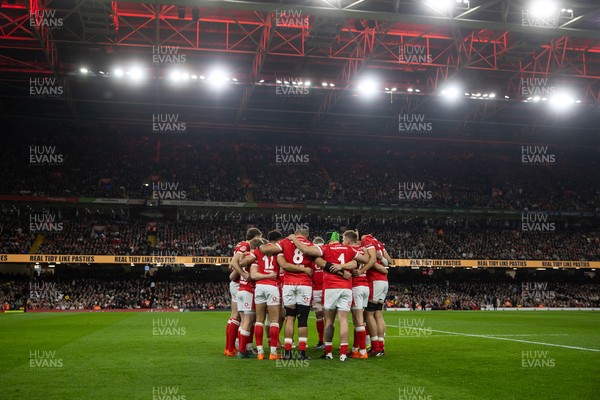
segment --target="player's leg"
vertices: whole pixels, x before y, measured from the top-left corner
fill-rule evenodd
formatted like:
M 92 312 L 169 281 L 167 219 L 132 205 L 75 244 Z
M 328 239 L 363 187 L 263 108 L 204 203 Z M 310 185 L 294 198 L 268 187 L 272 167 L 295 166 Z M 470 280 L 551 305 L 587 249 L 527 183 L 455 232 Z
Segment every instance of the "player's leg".
M 349 330 L 348 315 L 350 312 L 352 304 L 352 289 L 341 289 L 337 304 L 337 314 L 340 333 L 340 361 L 346 361 L 348 349 Z
M 270 358 L 271 360 L 279 358 L 277 353 L 277 349 L 278 345 L 280 332 L 279 319 L 279 315 L 281 307 L 279 303 L 279 300 L 276 296 L 274 305 L 267 303 L 267 307 L 269 316 L 269 332 Z
M 235 348 L 235 342 L 238 336 L 238 332 L 241 319 L 237 304 L 237 296 L 239 284 L 234 282 L 230 282 L 231 308 L 231 313 L 227 324 L 226 331 L 226 345 L 224 354 L 227 356 L 235 356 L 237 352 Z
M 318 335 L 318 343 L 315 349 L 324 349 L 323 335 L 324 331 L 324 316 L 322 300 L 322 290 L 313 290 L 313 308 L 315 312 L 316 322 L 316 328 Z
M 377 301 L 377 308 L 374 314 L 377 326 L 378 344 L 378 351 L 376 355 L 379 357 L 385 355 L 385 351 L 384 347 L 386 326 L 385 321 L 383 315 L 383 306 L 388 290 L 388 281 L 375 281 L 373 286 L 374 292 L 373 299 Z
M 325 343 L 324 353 L 320 358 L 333 359 L 332 352 L 332 344 L 334 333 L 334 326 L 336 311 L 336 303 L 339 289 L 326 289 L 323 291 L 324 305 L 324 345 Z
M 250 339 L 251 332 L 255 317 L 255 313 L 253 305 L 253 294 L 245 291 L 240 291 L 238 294 L 238 310 L 240 311 L 242 319 L 239 332 L 239 350 L 242 358 L 249 358 L 249 351 L 252 347 L 252 343 Z
M 284 333 L 284 359 L 288 360 L 291 359 L 291 353 L 294 334 L 294 327 L 296 316 L 296 286 L 292 285 L 283 285 L 283 301 L 286 313 Z
M 308 319 L 310 311 L 310 306 L 312 295 L 312 286 L 297 286 L 296 307 L 296 316 L 298 323 L 298 339 L 299 343 L 298 348 L 300 353 L 299 358 L 303 360 L 310 359 L 306 354 L 307 341 L 308 337 Z
M 260 360 L 264 359 L 263 337 L 264 335 L 264 322 L 266 317 L 267 307 L 266 298 L 265 293 L 261 285 L 257 285 L 255 293 L 256 321 L 254 325 L 254 337 L 256 342 L 258 354 L 257 357 Z
M 377 309 L 377 303 L 371 302 L 373 301 L 368 301 L 367 308 L 365 309 L 364 316 L 366 326 L 370 336 L 371 345 L 371 349 L 370 353 L 374 355 L 378 352 L 378 327 L 377 322 L 375 318 L 375 312 Z
M 369 291 L 368 287 L 364 286 L 353 288 L 353 304 L 352 311 L 354 327 L 354 345 L 352 351 L 352 358 L 368 358 L 366 351 L 366 329 L 365 324 L 364 311 L 368 303 Z

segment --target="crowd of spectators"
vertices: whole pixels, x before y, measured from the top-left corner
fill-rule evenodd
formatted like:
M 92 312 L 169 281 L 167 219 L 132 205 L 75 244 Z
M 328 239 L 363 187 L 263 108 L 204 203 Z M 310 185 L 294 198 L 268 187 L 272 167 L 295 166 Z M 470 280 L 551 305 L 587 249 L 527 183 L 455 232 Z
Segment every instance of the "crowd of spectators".
M 105 270 L 99 266 L 93 269 L 76 269 L 64 268 L 32 277 L 21 275 L 0 275 L 0 305 L 5 309 L 18 309 L 26 306 L 28 310 L 54 309 L 59 310 L 120 309 L 189 309 L 212 310 L 226 309 L 230 307 L 229 288 L 226 271 L 214 267 L 201 270 L 195 269 L 159 268 L 144 272 Z M 474 273 L 462 270 L 459 277 L 441 270 L 430 271 L 422 270 L 390 275 L 390 289 L 386 304 L 388 308 L 404 308 L 416 310 L 470 310 L 524 307 L 600 307 L 600 288 L 597 278 L 580 274 L 575 277 L 561 271 L 542 277 L 523 274 L 517 277 L 499 276 L 474 277 Z
M 50 309 L 63 310 L 114 309 L 183 309 L 217 310 L 230 307 L 229 285 L 224 281 L 206 280 L 205 276 L 198 276 L 191 272 L 181 271 L 174 273 L 167 269 L 151 274 L 144 274 L 104 272 L 91 272 L 69 271 L 65 274 L 43 274 L 30 279 L 20 276 L 7 276 L 0 279 L 0 303 L 4 308 L 17 309 L 26 305 L 28 310 Z
M 397 141 L 306 137 L 292 141 L 264 135 L 232 135 L 187 137 L 177 136 L 158 137 L 125 135 L 109 132 L 104 135 L 47 135 L 43 138 L 26 135 L 8 138 L 16 151 L 7 153 L 0 162 L 3 173 L 2 195 L 62 196 L 143 199 L 155 197 L 153 182 L 176 184 L 179 191 L 186 191 L 178 199 L 203 201 L 266 202 L 287 202 L 333 204 L 397 205 L 411 207 L 473 207 L 524 210 L 547 210 L 598 211 L 600 192 L 592 183 L 600 180 L 597 153 L 592 149 L 549 147 L 546 151 L 553 154 L 555 162 L 550 165 L 523 164 L 521 145 L 487 146 L 456 144 L 405 144 Z M 31 156 L 41 152 L 52 152 L 62 156 L 60 163 L 32 162 Z M 401 196 L 401 185 L 421 185 L 418 193 Z M 284 153 L 301 156 L 298 161 L 288 162 L 278 157 Z
M 182 214 L 179 219 L 155 218 L 117 213 L 76 215 L 68 212 L 61 212 L 61 230 L 36 232 L 30 231 L 27 218 L 15 215 L 11 220 L 5 215 L 0 230 L 0 249 L 4 253 L 72 254 L 125 255 L 231 256 L 236 243 L 240 241 L 249 227 L 256 226 L 265 233 L 278 228 L 285 236 L 291 233 L 299 226 L 309 227 L 311 237 L 325 235 L 327 231 L 361 228 L 360 218 L 324 217 L 313 215 L 282 213 L 264 214 L 225 212 L 189 214 Z M 569 260 L 592 261 L 600 260 L 600 230 L 557 221 L 553 231 L 522 231 L 521 220 L 446 218 L 378 217 L 369 222 L 371 232 L 386 245 L 386 249 L 393 258 L 540 260 Z M 31 249 L 38 232 L 42 239 L 35 248 Z M 150 225 L 156 225 L 155 231 L 150 229 Z

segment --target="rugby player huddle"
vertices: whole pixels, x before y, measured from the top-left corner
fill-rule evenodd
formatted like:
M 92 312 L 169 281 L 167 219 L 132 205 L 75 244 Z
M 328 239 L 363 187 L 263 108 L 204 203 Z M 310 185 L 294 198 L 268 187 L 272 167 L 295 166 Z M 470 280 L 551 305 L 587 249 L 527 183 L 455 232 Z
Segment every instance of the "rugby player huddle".
M 270 231 L 265 240 L 259 229 L 252 228 L 247 231 L 246 240 L 237 244 L 231 261 L 230 288 L 232 299 L 232 312 L 227 325 L 225 355 L 247 358 L 254 353 L 260 361 L 266 358 L 263 343 L 265 320 L 268 313 L 267 334 L 270 351 L 269 360 L 291 359 L 296 320 L 298 327 L 298 359 L 305 360 L 310 359 L 306 353 L 308 336 L 308 317 L 312 305 L 316 314 L 316 326 L 319 337 L 317 349 L 323 349 L 324 353 L 320 358 L 333 359 L 332 348 L 335 318 L 339 319 L 340 361 L 346 361 L 348 354 L 349 332 L 348 313 L 352 313 L 354 337 L 350 358 L 367 359 L 369 355 L 380 357 L 385 355 L 384 344 L 386 327 L 382 312 L 388 289 L 387 268 L 393 262 L 383 245 L 369 233 L 359 238 L 358 231 L 347 230 L 341 235 L 330 231 L 325 239 L 318 237 L 309 242 L 307 229 L 301 229 L 285 238 L 276 230 Z M 279 344 L 280 328 L 285 321 L 283 357 L 277 353 Z M 367 331 L 370 337 L 371 349 L 367 353 Z M 253 336 L 256 342 L 256 350 L 253 343 Z

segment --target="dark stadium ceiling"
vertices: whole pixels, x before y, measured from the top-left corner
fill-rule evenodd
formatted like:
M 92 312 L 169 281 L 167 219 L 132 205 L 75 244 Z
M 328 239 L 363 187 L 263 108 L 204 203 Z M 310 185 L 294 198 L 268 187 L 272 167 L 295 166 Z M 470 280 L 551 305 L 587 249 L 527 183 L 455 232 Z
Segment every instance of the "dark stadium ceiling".
M 436 5 L 447 0 L 363 0 L 217 1 L 195 0 L 145 1 L 5 0 L 0 2 L 0 62 L 1 112 L 7 118 L 50 119 L 77 124 L 110 124 L 150 132 L 153 114 L 174 114 L 194 132 L 215 132 L 221 130 L 371 135 L 442 140 L 453 139 L 500 141 L 561 141 L 580 144 L 599 144 L 600 116 L 600 0 L 543 0 L 543 12 L 556 6 L 555 14 L 537 15 L 530 0 L 448 0 L 451 7 L 444 11 Z M 399 132 L 399 117 L 403 123 L 421 118 L 433 128 L 424 132 Z M 376 91 L 367 97 L 365 79 L 371 79 Z M 136 72 L 146 76 L 135 82 Z M 179 73 L 179 82 L 173 81 L 173 73 Z M 212 83 L 224 84 L 217 90 Z

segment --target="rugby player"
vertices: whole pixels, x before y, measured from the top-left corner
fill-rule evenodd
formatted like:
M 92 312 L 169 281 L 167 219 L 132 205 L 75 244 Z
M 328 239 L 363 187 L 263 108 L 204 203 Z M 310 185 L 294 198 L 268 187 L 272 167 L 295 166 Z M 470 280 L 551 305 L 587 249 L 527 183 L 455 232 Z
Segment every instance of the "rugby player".
M 324 343 L 323 339 L 324 333 L 324 314 L 322 300 L 323 286 L 323 271 L 314 261 L 312 266 L 313 270 L 312 280 L 313 284 L 313 294 L 312 305 L 315 312 L 316 322 L 316 329 L 318 333 L 318 343 L 315 349 L 320 350 L 324 350 Z M 318 236 L 313 239 L 313 245 L 320 246 L 324 244 L 324 239 Z
M 319 246 L 308 246 L 294 234 L 288 237 L 299 250 L 311 257 L 318 257 L 315 262 L 325 271 L 323 277 L 325 321 L 324 339 L 325 343 L 325 353 L 322 357 L 326 359 L 333 359 L 332 350 L 332 342 L 334 334 L 334 323 L 337 315 L 340 331 L 340 361 L 346 361 L 348 349 L 348 316 L 352 303 L 352 283 L 350 270 L 357 268 L 357 262 L 367 263 L 369 258 L 348 244 L 357 244 L 356 232 L 347 230 L 344 234 L 344 244 L 339 244 L 339 235 L 336 231 L 331 234 L 327 245 Z
M 279 265 L 277 264 L 275 256 L 268 256 L 264 254 L 257 248 L 246 258 L 239 264 L 243 267 L 251 262 L 250 275 L 252 280 L 256 282 L 254 299 L 255 303 L 256 319 L 254 330 L 254 335 L 256 342 L 258 352 L 257 357 L 259 361 L 264 359 L 263 339 L 264 327 L 264 323 L 267 311 L 269 316 L 269 332 L 268 332 L 270 351 L 269 360 L 275 360 L 279 358 L 277 354 L 277 347 L 280 333 L 279 318 L 281 306 L 281 301 L 279 287 Z M 281 231 L 273 230 L 267 234 L 268 246 L 275 246 L 282 237 Z
M 387 266 L 392 264 L 393 261 L 385 249 L 384 245 L 369 233 L 361 237 L 362 244 L 369 257 L 369 261 L 359 269 L 358 273 L 362 274 L 366 272 L 370 291 L 370 296 L 366 311 L 365 319 L 370 336 L 372 346 L 370 354 L 380 357 L 386 354 L 384 348 L 386 325 L 383 316 L 383 307 L 388 291 Z
M 264 255 L 277 255 L 277 262 L 284 271 L 283 277 L 282 298 L 286 315 L 284 333 L 284 360 L 291 360 L 291 354 L 296 318 L 298 322 L 299 359 L 304 360 L 310 359 L 306 353 L 308 330 L 308 319 L 312 294 L 312 277 L 313 271 L 311 267 L 313 260 L 309 257 L 304 255 L 288 238 L 282 240 L 274 246 L 261 245 L 260 250 Z M 308 229 L 300 229 L 295 231 L 296 240 L 308 247 L 315 247 L 308 239 Z
M 224 353 L 227 356 L 237 356 L 237 351 L 235 345 L 236 340 L 238 337 L 238 330 L 240 322 L 240 315 L 237 306 L 237 295 L 239 288 L 239 283 L 242 270 L 239 266 L 239 261 L 244 254 L 250 250 L 250 246 L 249 241 L 257 237 L 262 237 L 262 232 L 256 228 L 249 228 L 246 233 L 246 240 L 238 243 L 235 247 L 229 268 L 232 271 L 230 275 L 230 285 L 231 305 L 232 311 L 226 327 L 226 345 Z
M 252 353 L 253 347 L 252 335 L 254 330 L 255 314 L 254 292 L 255 284 L 251 278 L 247 267 L 243 268 L 238 264 L 242 272 L 240 275 L 240 284 L 237 297 L 238 309 L 241 315 L 241 323 L 239 331 L 239 354 L 240 358 L 249 358 Z M 250 250 L 254 250 L 267 241 L 261 238 L 255 238 L 250 241 Z M 247 252 L 244 257 L 251 258 Z

